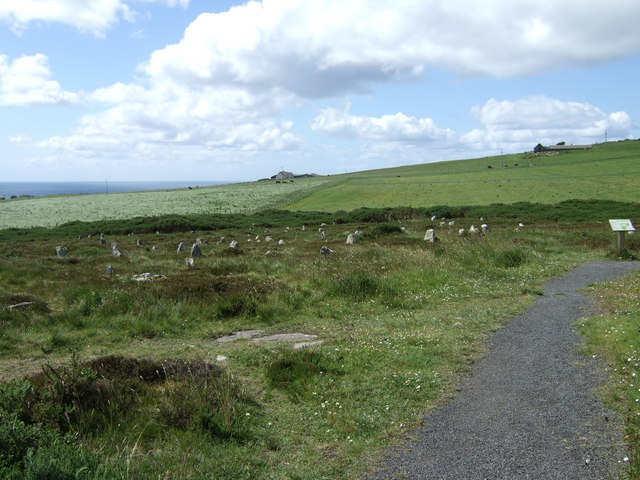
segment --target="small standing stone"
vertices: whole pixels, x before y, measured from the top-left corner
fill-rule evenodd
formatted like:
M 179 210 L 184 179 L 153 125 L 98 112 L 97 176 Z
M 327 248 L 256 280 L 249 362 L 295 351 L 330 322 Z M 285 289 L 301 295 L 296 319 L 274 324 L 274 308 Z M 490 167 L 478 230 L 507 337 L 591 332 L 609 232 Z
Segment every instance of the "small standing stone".
M 68 248 L 63 246 L 56 246 L 56 253 L 58 257 L 65 257 L 69 252 Z
M 234 240 L 229 245 L 230 248 L 235 249 L 240 249 L 239 242 L 238 242 Z
M 108 275 L 112 275 L 114 274 L 114 270 L 113 266 L 109 265 L 106 268 L 106 272 Z
M 282 239 L 281 238 L 278 242 L 278 245 L 284 245 L 285 243 L 286 242 Z
M 326 255 L 330 254 L 335 253 L 335 251 L 326 246 L 322 246 L 324 247 L 321 247 L 320 252 L 321 254 Z
M 346 242 L 347 245 L 355 245 L 357 241 L 356 237 L 355 235 L 350 233 L 347 237 Z
M 118 249 L 117 243 L 112 243 L 111 247 L 112 253 L 113 256 L 120 257 L 122 256 L 122 252 Z
M 185 242 L 180 242 L 177 248 L 177 253 L 185 251 L 186 247 L 186 246 Z
M 102 232 L 100 235 L 99 241 L 101 245 L 106 245 L 107 241 Z
M 195 262 L 193 258 L 191 257 L 190 257 L 185 260 L 185 262 L 187 267 L 193 270 L 194 268 L 195 270 Z
M 138 246 L 142 246 L 143 245 L 143 241 L 141 239 L 137 239 L 136 241 L 136 245 Z
M 435 243 L 439 241 L 439 239 L 436 234 L 435 229 L 428 229 L 425 234 L 424 239 L 426 241 L 433 243 Z
M 200 247 L 197 242 L 192 245 L 191 252 L 191 257 L 201 257 L 202 255 Z

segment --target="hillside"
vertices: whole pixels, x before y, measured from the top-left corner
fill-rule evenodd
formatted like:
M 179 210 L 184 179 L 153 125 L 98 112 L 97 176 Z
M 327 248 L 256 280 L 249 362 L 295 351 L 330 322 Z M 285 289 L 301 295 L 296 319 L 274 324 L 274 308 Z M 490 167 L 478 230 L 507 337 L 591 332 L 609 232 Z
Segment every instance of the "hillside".
M 436 205 L 487 205 L 495 203 L 535 202 L 552 204 L 571 199 L 594 199 L 630 202 L 637 201 L 640 190 L 640 141 L 626 141 L 596 145 L 591 150 L 541 154 L 526 153 L 476 159 L 435 163 L 361 172 L 334 177 L 335 183 L 289 205 L 288 210 L 328 211 L 349 210 L 365 206 L 373 208 L 402 206 L 425 207 Z

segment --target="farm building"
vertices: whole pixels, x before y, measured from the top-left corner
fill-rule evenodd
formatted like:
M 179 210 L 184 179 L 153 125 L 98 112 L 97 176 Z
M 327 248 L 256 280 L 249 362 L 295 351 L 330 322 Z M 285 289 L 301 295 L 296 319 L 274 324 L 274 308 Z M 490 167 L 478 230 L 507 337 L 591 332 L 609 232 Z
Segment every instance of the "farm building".
M 564 145 L 544 146 L 539 143 L 534 147 L 533 151 L 534 153 L 551 152 L 559 152 L 577 150 L 584 150 L 591 149 L 593 145 Z

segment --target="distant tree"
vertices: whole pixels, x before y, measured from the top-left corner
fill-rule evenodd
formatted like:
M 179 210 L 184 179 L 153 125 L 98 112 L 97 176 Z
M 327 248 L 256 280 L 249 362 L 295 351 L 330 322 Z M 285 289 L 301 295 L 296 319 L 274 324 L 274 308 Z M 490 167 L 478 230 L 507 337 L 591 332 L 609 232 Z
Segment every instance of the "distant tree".
M 562 142 L 559 142 L 555 145 L 558 146 L 562 146 L 566 144 L 565 141 L 560 141 Z

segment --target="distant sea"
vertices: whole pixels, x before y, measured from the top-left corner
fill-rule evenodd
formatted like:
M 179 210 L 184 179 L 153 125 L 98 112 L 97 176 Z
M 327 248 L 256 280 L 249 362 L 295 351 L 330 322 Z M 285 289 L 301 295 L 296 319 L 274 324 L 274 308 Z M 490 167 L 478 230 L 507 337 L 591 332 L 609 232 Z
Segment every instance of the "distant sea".
M 124 181 L 103 181 L 101 182 L 0 182 L 0 197 L 7 198 L 25 196 L 42 196 L 68 194 L 88 194 L 122 192 L 174 189 L 202 186 L 218 185 L 232 182 L 208 181 L 160 181 L 154 182 L 148 181 L 144 182 Z

